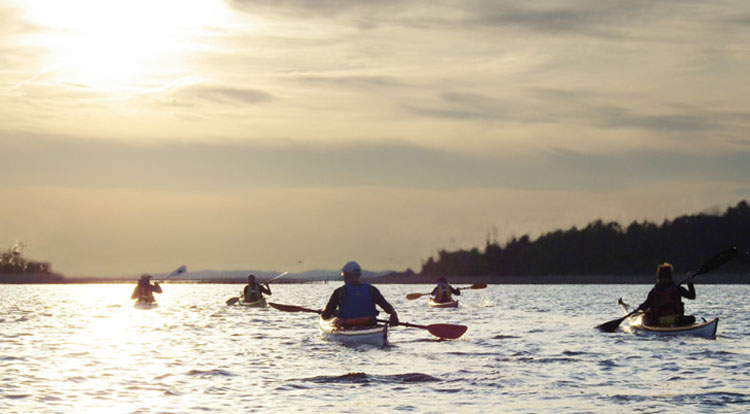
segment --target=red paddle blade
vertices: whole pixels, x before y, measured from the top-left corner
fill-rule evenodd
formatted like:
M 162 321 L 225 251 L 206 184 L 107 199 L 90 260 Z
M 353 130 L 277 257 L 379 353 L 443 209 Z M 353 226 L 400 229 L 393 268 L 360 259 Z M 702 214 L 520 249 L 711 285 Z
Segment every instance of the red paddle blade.
M 468 329 L 467 326 L 460 325 L 444 324 L 433 324 L 426 326 L 427 329 L 432 335 L 442 339 L 456 339 L 462 336 L 466 331 Z
M 406 297 L 407 299 L 412 300 L 417 299 L 426 294 L 420 293 L 409 293 L 411 294 L 407 294 Z
M 487 283 L 476 283 L 472 285 L 469 287 L 472 289 L 483 289 L 487 287 Z
M 287 305 L 270 302 L 269 301 L 268 305 L 275 309 L 286 312 L 302 312 L 315 313 L 320 314 L 322 311 L 291 305 Z

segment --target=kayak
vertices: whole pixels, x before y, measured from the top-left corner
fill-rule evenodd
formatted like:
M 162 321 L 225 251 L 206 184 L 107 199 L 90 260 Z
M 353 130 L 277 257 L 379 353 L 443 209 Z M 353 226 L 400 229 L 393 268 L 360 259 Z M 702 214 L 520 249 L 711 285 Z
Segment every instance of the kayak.
M 448 302 L 442 302 L 444 303 L 434 301 L 431 297 L 428 302 L 428 306 L 432 307 L 441 308 L 457 308 L 458 306 L 458 302 L 459 301 L 455 300 Z
M 237 302 L 237 305 L 249 307 L 255 307 L 262 308 L 267 307 L 267 303 L 265 297 L 261 297 L 259 300 L 252 302 L 245 302 L 243 297 L 242 299 Z
M 319 326 L 323 339 L 343 343 L 349 345 L 354 345 L 367 344 L 379 347 L 384 347 L 387 343 L 388 324 L 379 324 L 375 325 L 346 328 L 338 328 L 332 323 L 336 318 L 328 319 L 319 318 Z
M 143 300 L 137 300 L 134 304 L 134 308 L 141 309 L 151 309 L 156 308 L 160 305 L 155 301 L 151 302 Z
M 644 312 L 639 312 L 628 318 L 629 330 L 634 333 L 639 334 L 662 336 L 676 336 L 681 335 L 696 336 L 711 339 L 715 339 L 719 319 L 717 318 L 707 321 L 697 322 L 690 325 L 682 326 L 657 326 L 647 325 L 645 319 L 646 316 Z M 625 314 L 629 313 L 627 307 L 624 303 L 620 303 L 621 311 Z

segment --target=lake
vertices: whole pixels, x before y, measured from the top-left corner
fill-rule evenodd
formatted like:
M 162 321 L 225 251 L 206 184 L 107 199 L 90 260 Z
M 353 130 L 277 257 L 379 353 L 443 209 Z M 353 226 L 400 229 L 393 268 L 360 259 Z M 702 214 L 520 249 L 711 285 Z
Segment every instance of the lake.
M 411 301 L 404 298 L 407 293 L 431 291 L 429 285 L 383 285 L 377 286 L 398 311 L 401 321 L 421 324 L 444 323 L 468 325 L 468 332 L 458 341 L 437 341 L 423 329 L 395 327 L 390 330 L 391 347 L 349 347 L 320 339 L 316 315 L 224 305 L 243 287 L 237 284 L 166 284 L 157 309 L 134 309 L 129 297 L 135 284 L 47 285 L 0 285 L 0 413 L 203 413 L 207 412 L 340 413 L 404 412 L 409 413 L 557 413 L 664 412 L 727 413 L 750 412 L 750 285 L 697 285 L 697 300 L 686 302 L 687 312 L 706 319 L 720 317 L 716 340 L 685 337 L 662 338 L 642 337 L 620 331 L 609 334 L 599 332 L 594 326 L 621 316 L 615 301 L 620 297 L 632 306 L 641 303 L 651 286 L 643 285 L 492 285 L 482 290 L 463 290 L 458 309 L 429 309 L 425 297 Z M 320 309 L 338 284 L 276 284 L 270 301 Z

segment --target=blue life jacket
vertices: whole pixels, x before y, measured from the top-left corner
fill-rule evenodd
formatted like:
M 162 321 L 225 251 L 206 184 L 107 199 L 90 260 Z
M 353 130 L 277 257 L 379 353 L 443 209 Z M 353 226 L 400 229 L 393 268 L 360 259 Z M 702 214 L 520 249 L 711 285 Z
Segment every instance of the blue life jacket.
M 339 310 L 339 317 L 345 319 L 349 319 L 367 317 L 375 317 L 377 314 L 370 290 L 370 285 L 366 283 L 360 284 L 346 284 L 344 287 L 344 294 L 340 301 Z

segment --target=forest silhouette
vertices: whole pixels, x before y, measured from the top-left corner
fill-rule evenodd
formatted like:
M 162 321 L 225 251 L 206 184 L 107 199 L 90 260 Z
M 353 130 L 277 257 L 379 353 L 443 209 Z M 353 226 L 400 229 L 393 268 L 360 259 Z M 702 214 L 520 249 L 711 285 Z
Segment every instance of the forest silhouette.
M 745 275 L 748 271 L 747 248 L 750 244 L 750 206 L 743 200 L 723 213 L 715 215 L 705 213 L 681 216 L 672 220 L 666 220 L 660 225 L 647 221 L 630 223 L 626 228 L 616 222 L 593 221 L 583 228 L 572 227 L 567 230 L 558 230 L 546 233 L 533 240 L 527 235 L 512 238 L 503 247 L 498 242 L 487 240 L 483 250 L 477 248 L 453 251 L 439 250 L 436 257 L 430 257 L 423 263 L 421 271 L 417 273 L 410 269 L 389 275 L 391 280 L 431 282 L 436 277 L 488 276 L 485 280 L 498 282 L 511 277 L 518 283 L 520 277 L 532 282 L 554 274 L 557 282 L 578 280 L 595 281 L 592 277 L 576 278 L 564 276 L 596 276 L 601 281 L 607 281 L 607 276 L 652 275 L 657 264 L 664 262 L 672 263 L 684 272 L 695 270 L 712 254 L 732 246 L 738 247 L 740 260 L 734 260 L 722 267 L 721 272 Z
M 488 239 L 483 249 L 477 248 L 453 251 L 439 250 L 437 256 L 424 260 L 419 273 L 411 269 L 401 272 L 391 272 L 378 278 L 377 283 L 433 283 L 437 277 L 449 277 L 457 281 L 481 280 L 490 283 L 652 283 L 655 266 L 663 262 L 673 263 L 678 273 L 697 270 L 704 261 L 714 254 L 732 246 L 737 247 L 739 255 L 709 277 L 701 277 L 701 283 L 750 283 L 748 272 L 750 268 L 750 205 L 744 200 L 722 213 L 713 214 L 705 213 L 681 216 L 658 225 L 649 221 L 633 222 L 626 227 L 616 222 L 593 221 L 581 229 L 576 227 L 544 233 L 532 241 L 531 236 L 514 237 L 503 245 Z M 49 263 L 29 260 L 22 256 L 23 244 L 20 243 L 0 253 L 0 283 L 64 283 L 73 281 L 51 272 Z M 88 278 L 87 282 L 108 281 L 106 278 Z M 212 282 L 238 282 L 234 280 L 216 279 Z M 244 283 L 244 277 L 237 280 Z

